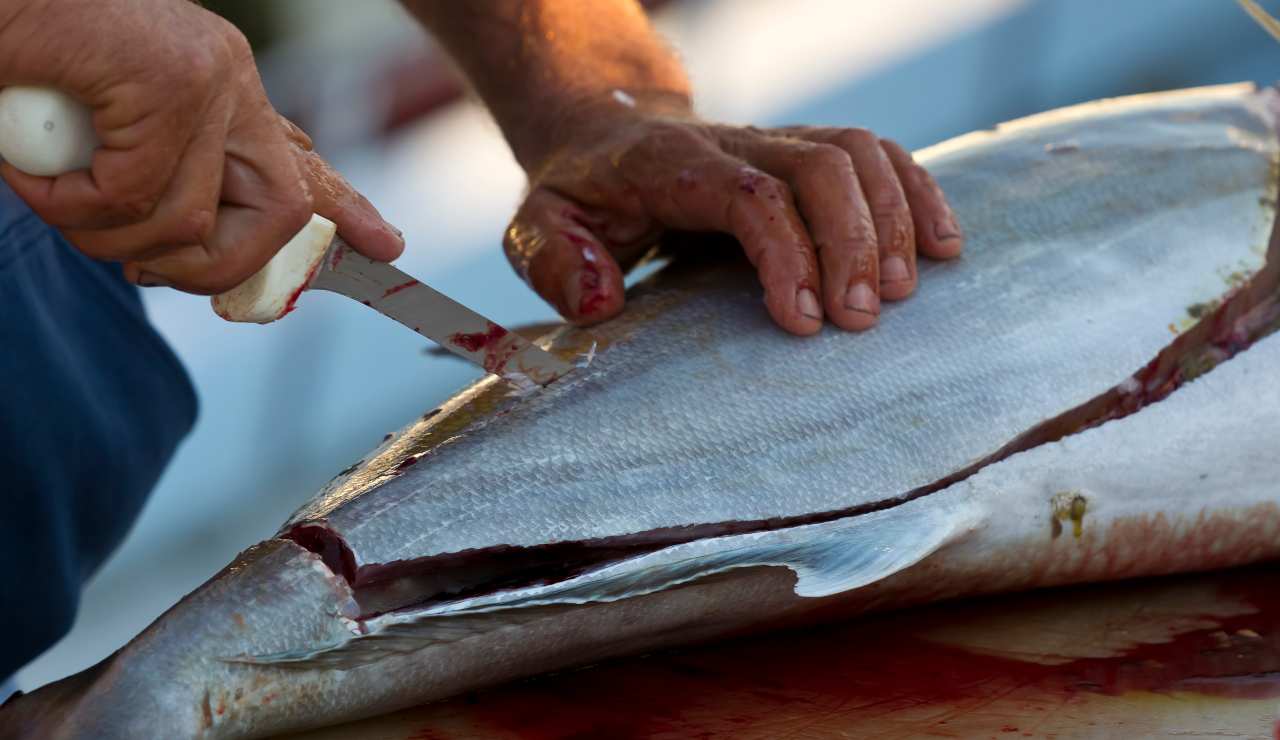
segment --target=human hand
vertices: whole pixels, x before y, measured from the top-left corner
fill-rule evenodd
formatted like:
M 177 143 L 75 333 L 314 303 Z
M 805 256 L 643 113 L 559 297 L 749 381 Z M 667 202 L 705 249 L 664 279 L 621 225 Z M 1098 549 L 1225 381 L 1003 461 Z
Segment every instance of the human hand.
M 591 324 L 613 317 L 623 309 L 623 270 L 670 229 L 727 232 L 736 237 L 759 274 L 769 314 L 783 329 L 802 336 L 819 331 L 824 316 L 843 329 L 864 330 L 877 323 L 881 301 L 906 299 L 917 286 L 917 255 L 946 260 L 962 252 L 961 231 L 938 185 L 901 146 L 861 129 L 799 127 L 765 130 L 707 123 L 693 116 L 680 95 L 638 101 L 618 93 L 611 100 L 593 102 L 557 119 L 556 140 L 530 172 L 530 192 L 506 232 L 505 249 L 514 267 L 542 297 L 574 323 Z
M 399 233 L 313 151 L 306 135 L 279 116 L 266 99 L 247 41 L 231 24 L 192 3 L 157 0 L 105 3 L 95 0 L 33 0 L 0 9 L 0 84 L 41 84 L 63 90 L 92 108 L 94 126 L 101 144 L 90 169 L 50 178 L 27 176 L 5 163 L 0 174 L 43 220 L 61 229 L 71 243 L 93 258 L 124 262 L 126 277 L 141 284 L 168 284 L 190 292 L 217 293 L 235 286 L 260 269 L 316 212 L 331 219 L 352 246 L 374 259 L 391 260 L 404 249 Z

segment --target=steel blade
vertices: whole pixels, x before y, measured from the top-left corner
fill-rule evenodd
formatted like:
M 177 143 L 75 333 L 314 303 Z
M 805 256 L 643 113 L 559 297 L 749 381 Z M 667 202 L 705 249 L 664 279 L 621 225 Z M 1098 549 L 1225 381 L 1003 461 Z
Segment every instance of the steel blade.
M 545 385 L 574 369 L 574 365 L 555 356 L 387 263 L 370 260 L 352 249 L 336 237 L 329 254 L 309 287 L 341 294 L 356 300 L 439 344 L 454 354 L 519 385 Z

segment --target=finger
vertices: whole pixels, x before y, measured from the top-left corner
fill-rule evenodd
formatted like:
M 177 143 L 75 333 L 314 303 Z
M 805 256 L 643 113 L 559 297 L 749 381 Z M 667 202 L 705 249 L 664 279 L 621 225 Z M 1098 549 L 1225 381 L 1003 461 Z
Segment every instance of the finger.
M 7 162 L 0 165 L 0 174 L 13 190 L 46 223 L 60 229 L 92 230 L 116 228 L 138 223 L 153 214 L 154 210 L 149 203 L 146 208 L 131 207 L 126 200 L 115 200 L 116 196 L 109 196 L 98 186 L 89 170 L 81 170 L 54 177 L 38 177 L 21 172 Z
M 171 115 L 163 112 L 138 120 L 124 120 L 111 108 L 95 113 L 95 124 L 104 141 L 93 155 L 91 169 L 69 173 L 53 178 L 34 177 L 17 171 L 9 165 L 4 165 L 3 176 L 11 186 L 45 222 L 62 229 L 87 230 L 111 229 L 139 223 L 152 218 L 165 200 L 194 142 L 203 141 L 212 149 L 219 149 L 225 134 L 224 105 L 217 105 L 197 124 L 191 115 Z
M 837 326 L 849 330 L 863 330 L 875 325 L 879 314 L 880 261 L 876 228 L 849 154 L 837 146 L 775 137 L 752 136 L 735 142 L 734 147 L 757 166 L 784 179 L 790 186 L 813 241 L 820 264 L 823 301 L 827 314 Z
M 222 137 L 215 134 L 192 143 L 179 165 L 169 189 L 155 211 L 144 221 L 116 228 L 102 229 L 63 228 L 64 234 L 75 246 L 93 258 L 122 262 L 155 257 L 181 245 L 204 244 L 213 230 L 218 213 L 225 166 Z
M 135 280 L 145 275 L 190 292 L 208 294 L 224 292 L 239 284 L 262 268 L 276 252 L 306 224 L 313 212 L 312 198 L 306 187 L 306 180 L 280 127 L 274 121 L 269 129 L 251 129 L 230 140 L 222 178 L 221 203 L 212 231 L 203 242 L 151 260 L 126 264 L 126 276 Z
M 357 191 L 319 155 L 301 147 L 295 138 L 294 155 L 307 177 L 316 213 L 333 221 L 337 226 L 338 233 L 357 251 L 372 259 L 389 262 L 400 256 L 404 249 L 405 244 L 400 231 L 385 221 L 375 207 Z
M 941 189 L 926 169 L 914 161 L 910 153 L 895 142 L 883 138 L 879 143 L 892 164 L 904 189 L 913 219 L 917 245 L 921 253 L 935 259 L 949 259 L 959 255 L 963 248 L 963 234 Z
M 885 300 L 900 300 L 910 295 L 915 290 L 917 273 L 914 225 L 905 194 L 896 172 L 886 153 L 881 149 L 878 137 L 864 129 L 829 129 L 810 133 L 812 138 L 838 147 L 848 153 L 868 203 L 878 242 L 880 266 L 880 297 Z
M 128 218 L 99 209 L 100 195 L 87 169 L 53 177 L 34 176 L 21 171 L 6 161 L 0 165 L 0 175 L 14 192 L 46 223 L 57 228 L 95 229 L 122 226 L 137 221 L 131 214 Z
M 756 268 L 765 292 L 765 303 L 770 314 L 783 329 L 798 335 L 811 335 L 821 328 L 823 314 L 816 290 L 821 286 L 814 248 L 786 183 L 723 151 L 712 141 L 698 137 L 684 139 L 661 136 L 627 154 L 619 168 L 653 217 L 665 225 L 677 229 L 729 232 L 740 242 L 748 259 Z
M 547 188 L 540 187 L 533 190 L 519 209 L 504 237 L 505 251 L 514 268 L 531 286 L 537 294 L 554 306 L 566 319 L 581 325 L 593 324 L 617 315 L 624 306 L 624 289 L 622 272 L 614 258 L 595 234 L 586 227 L 581 207 Z
M 304 131 L 283 115 L 279 115 L 279 119 L 284 129 L 286 137 L 292 144 L 308 152 L 313 151 L 313 142 L 310 136 Z

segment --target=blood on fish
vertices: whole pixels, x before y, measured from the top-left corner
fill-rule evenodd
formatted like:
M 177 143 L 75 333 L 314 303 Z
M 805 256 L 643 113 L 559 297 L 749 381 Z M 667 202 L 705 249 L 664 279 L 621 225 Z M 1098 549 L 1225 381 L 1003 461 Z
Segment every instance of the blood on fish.
M 612 662 L 590 669 L 541 678 L 481 693 L 474 701 L 455 700 L 414 714 L 426 738 L 435 727 L 468 727 L 476 737 L 505 737 L 508 732 L 530 739 L 573 737 L 702 737 L 763 736 L 761 729 L 803 726 L 816 736 L 857 729 L 869 736 L 888 727 L 903 735 L 984 736 L 1024 732 L 1020 719 L 1064 705 L 1088 711 L 1090 698 L 1174 694 L 1245 700 L 1280 698 L 1280 592 L 1271 586 L 1279 572 L 1273 565 L 1214 575 L 1219 596 L 1251 604 L 1257 611 L 1228 617 L 1204 615 L 1208 626 L 1171 635 L 1167 641 L 1142 643 L 1113 654 L 1048 664 L 983 653 L 925 638 L 933 628 L 961 623 L 978 624 L 991 613 L 1041 613 L 1056 603 L 1094 601 L 1104 606 L 1125 597 L 1133 583 L 1080 586 L 1043 593 L 969 600 L 808 629 Z M 1211 629 L 1258 631 L 1265 639 L 1216 647 L 1206 638 Z
M 399 292 L 419 284 L 419 280 L 412 279 L 401 284 L 391 287 L 385 291 L 382 297 L 384 299 Z
M 340 576 L 349 583 L 353 583 L 356 578 L 357 569 L 354 554 L 340 535 L 322 524 L 302 524 L 293 527 L 280 536 L 317 555 L 331 572 Z

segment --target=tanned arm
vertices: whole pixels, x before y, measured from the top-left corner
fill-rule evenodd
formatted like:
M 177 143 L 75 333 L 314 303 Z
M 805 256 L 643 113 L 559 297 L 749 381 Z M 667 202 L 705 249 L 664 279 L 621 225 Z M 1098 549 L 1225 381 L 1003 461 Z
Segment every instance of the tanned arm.
M 902 300 L 916 288 L 916 252 L 941 260 L 957 255 L 963 246 L 960 231 L 935 181 L 899 146 L 862 129 L 803 127 L 769 130 L 714 124 L 694 115 L 689 82 L 675 54 L 656 36 L 638 3 L 627 0 L 404 0 L 404 4 L 436 35 L 461 66 L 496 119 L 530 181 L 530 192 L 506 232 L 505 249 L 517 271 L 567 318 L 584 325 L 607 319 L 623 309 L 622 267 L 652 246 L 667 229 L 728 232 L 735 236 L 758 271 L 769 312 L 780 326 L 798 335 L 818 332 L 825 318 L 850 331 L 875 325 L 882 300 Z

